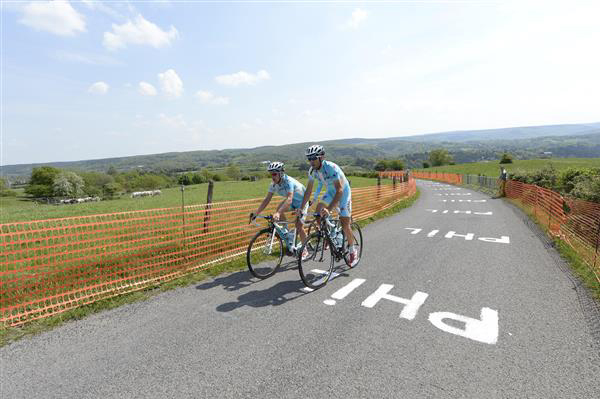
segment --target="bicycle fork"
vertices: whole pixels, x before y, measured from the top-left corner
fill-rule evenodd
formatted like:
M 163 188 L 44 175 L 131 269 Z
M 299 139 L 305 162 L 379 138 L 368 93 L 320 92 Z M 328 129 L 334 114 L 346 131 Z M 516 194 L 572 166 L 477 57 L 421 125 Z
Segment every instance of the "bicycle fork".
M 270 241 L 266 247 L 265 248 L 265 252 L 263 252 L 267 255 L 271 255 L 272 251 L 273 244 L 276 231 L 277 230 L 273 229 Z

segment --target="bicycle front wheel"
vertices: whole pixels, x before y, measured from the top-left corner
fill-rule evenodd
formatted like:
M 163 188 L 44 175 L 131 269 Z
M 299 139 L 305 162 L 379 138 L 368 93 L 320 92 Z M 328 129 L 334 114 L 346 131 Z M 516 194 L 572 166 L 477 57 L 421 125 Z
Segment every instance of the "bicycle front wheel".
M 249 245 L 247 252 L 247 263 L 249 270 L 253 276 L 262 279 L 266 279 L 274 274 L 281 264 L 284 254 L 283 244 L 281 238 L 272 229 L 263 229 L 254 236 Z
M 362 232 L 359 225 L 355 222 L 351 223 L 351 228 L 353 239 L 353 245 L 355 245 L 359 257 L 359 261 L 353 266 L 349 263 L 349 257 L 346 255 L 345 260 L 346 264 L 350 267 L 356 267 L 360 262 L 362 258 L 363 248 L 363 239 Z M 347 248 L 347 239 L 344 235 L 344 244 L 343 248 Z
M 312 289 L 317 289 L 325 285 L 328 281 L 332 273 L 335 260 L 332 247 L 325 248 L 326 238 L 319 232 L 314 232 L 308 236 L 302 247 L 298 261 L 300 277 L 306 286 Z

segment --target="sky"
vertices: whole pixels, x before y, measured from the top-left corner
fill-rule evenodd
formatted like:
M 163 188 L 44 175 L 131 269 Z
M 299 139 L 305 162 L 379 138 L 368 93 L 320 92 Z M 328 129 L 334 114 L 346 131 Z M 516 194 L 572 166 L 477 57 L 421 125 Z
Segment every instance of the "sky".
M 109 1 L 1 1 L 1 165 L 83 160 L 180 151 L 240 148 L 357 137 L 366 138 L 393 137 L 447 131 L 600 121 L 600 1 L 509 1 L 305 2 Z

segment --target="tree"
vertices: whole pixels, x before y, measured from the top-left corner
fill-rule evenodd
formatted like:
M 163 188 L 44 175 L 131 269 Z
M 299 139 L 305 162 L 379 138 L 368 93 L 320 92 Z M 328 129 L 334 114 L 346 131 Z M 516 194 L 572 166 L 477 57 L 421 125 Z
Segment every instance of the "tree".
M 389 162 L 388 168 L 395 171 L 400 171 L 404 169 L 404 165 L 402 161 L 400 160 L 393 160 Z
M 43 197 L 49 197 L 53 196 L 53 185 L 55 177 L 61 172 L 60 169 L 47 166 L 33 168 L 30 180 L 27 187 L 25 189 L 25 193 L 36 198 Z
M 192 182 L 189 175 L 187 174 L 183 174 L 179 176 L 178 180 L 178 184 L 183 185 L 190 185 Z
M 78 174 L 82 177 L 85 183 L 84 191 L 86 195 L 91 196 L 95 196 L 100 195 L 103 191 L 104 186 L 115 181 L 114 177 L 112 175 L 99 172 L 79 172 Z
M 78 175 L 73 172 L 64 171 L 57 175 L 54 179 L 52 187 L 53 189 L 53 196 L 58 197 L 78 197 L 83 193 L 83 189 L 85 185 L 84 180 Z
M 241 173 L 240 169 L 237 165 L 233 164 L 230 164 L 226 170 L 226 172 L 227 176 L 234 180 L 239 180 L 240 176 L 241 178 Z
M 9 189 L 9 185 L 7 181 L 3 178 L 0 178 L 0 197 L 4 197 L 15 196 L 18 194 L 14 191 Z
M 107 171 L 107 174 L 113 176 L 113 177 L 117 175 L 119 173 L 113 165 L 110 165 Z
M 380 160 L 375 164 L 374 169 L 377 171 L 385 171 L 388 167 L 387 161 L 385 160 Z
M 451 163 L 452 162 L 452 158 L 446 149 L 437 149 L 436 150 L 432 150 L 430 153 L 429 160 L 432 166 L 440 166 Z
M 198 173 L 194 173 L 191 178 L 191 183 L 194 184 L 201 184 L 206 182 L 206 181 L 203 175 Z
M 422 163 L 424 169 L 425 168 L 429 168 L 430 166 L 429 162 L 425 161 Z
M 510 154 L 506 153 L 504 153 L 501 158 L 500 162 L 498 163 L 502 164 L 506 164 L 511 163 L 513 162 L 512 157 Z
M 113 199 L 118 192 L 122 190 L 122 188 L 118 183 L 114 182 L 112 182 L 105 184 L 102 188 L 104 197 L 108 199 Z
M 209 181 L 212 177 L 212 175 L 210 171 L 206 168 L 203 168 L 200 173 L 203 177 L 205 181 Z

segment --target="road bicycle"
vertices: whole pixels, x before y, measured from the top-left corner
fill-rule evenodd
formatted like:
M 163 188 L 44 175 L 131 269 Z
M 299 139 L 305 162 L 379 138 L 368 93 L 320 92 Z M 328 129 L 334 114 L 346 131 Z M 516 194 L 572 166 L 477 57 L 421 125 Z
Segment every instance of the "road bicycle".
M 246 256 L 248 268 L 252 275 L 260 279 L 265 279 L 273 275 L 281 265 L 285 255 L 299 257 L 302 252 L 301 248 L 302 244 L 298 239 L 298 234 L 295 228 L 290 230 L 288 229 L 288 225 L 294 223 L 285 221 L 274 221 L 272 216 L 266 216 L 258 215 L 254 218 L 260 218 L 264 219 L 268 222 L 268 226 L 256 233 L 250 242 L 248 247 Z M 313 221 L 303 221 L 303 224 L 308 224 L 308 233 L 310 234 Z
M 346 237 L 339 219 L 325 218 L 321 217 L 318 229 L 309 235 L 299 251 L 307 250 L 307 255 L 298 258 L 298 263 L 300 276 L 305 285 L 312 289 L 318 289 L 325 285 L 330 279 L 336 264 L 334 263 L 339 262 L 343 259 L 346 265 L 351 268 L 356 267 L 362 258 L 363 244 L 363 236 L 359 225 L 355 222 L 351 222 L 351 228 L 354 244 L 357 248 L 359 260 L 354 266 L 350 263 Z M 313 216 L 319 216 L 315 212 Z

